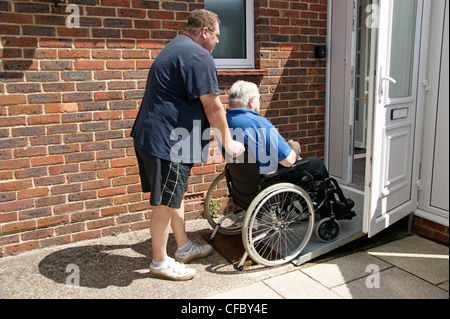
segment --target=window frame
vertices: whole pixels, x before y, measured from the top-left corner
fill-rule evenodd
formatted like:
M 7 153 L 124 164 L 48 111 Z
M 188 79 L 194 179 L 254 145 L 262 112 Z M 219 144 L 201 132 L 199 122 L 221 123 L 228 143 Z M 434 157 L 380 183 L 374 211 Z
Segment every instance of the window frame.
M 254 0 L 245 0 L 246 16 L 246 58 L 242 59 L 238 59 L 234 58 L 231 59 L 217 58 L 214 59 L 217 69 L 255 69 L 255 53 L 254 46 L 255 48 L 254 37 Z

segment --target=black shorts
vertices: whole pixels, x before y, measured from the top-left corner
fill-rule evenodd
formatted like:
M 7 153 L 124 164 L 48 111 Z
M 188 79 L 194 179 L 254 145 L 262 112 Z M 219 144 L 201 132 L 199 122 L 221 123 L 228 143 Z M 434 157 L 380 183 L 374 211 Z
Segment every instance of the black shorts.
M 150 192 L 150 204 L 153 206 L 158 206 L 163 205 L 172 208 L 180 208 L 183 197 L 188 187 L 188 180 L 193 164 L 175 163 L 152 156 L 144 150 L 135 144 L 136 157 L 137 157 L 140 175 L 141 184 L 143 192 Z

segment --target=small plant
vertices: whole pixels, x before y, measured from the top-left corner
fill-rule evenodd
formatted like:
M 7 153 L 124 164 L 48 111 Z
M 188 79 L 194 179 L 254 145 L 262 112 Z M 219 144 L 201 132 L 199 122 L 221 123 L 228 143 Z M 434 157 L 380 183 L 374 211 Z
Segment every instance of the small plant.
M 209 208 L 211 217 L 215 218 L 218 217 L 218 212 L 219 210 L 222 205 L 221 203 L 217 202 L 217 200 L 213 199 L 211 199 L 209 203 Z

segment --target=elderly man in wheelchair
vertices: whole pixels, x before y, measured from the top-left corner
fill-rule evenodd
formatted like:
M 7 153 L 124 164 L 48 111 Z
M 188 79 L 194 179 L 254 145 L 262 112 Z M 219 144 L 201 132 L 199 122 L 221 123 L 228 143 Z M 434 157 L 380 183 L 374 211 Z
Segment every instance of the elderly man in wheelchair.
M 227 235 L 241 234 L 245 253 L 237 268 L 242 270 L 244 261 L 248 256 L 257 263 L 268 266 L 284 264 L 294 259 L 304 248 L 308 242 L 314 229 L 315 215 L 319 216 L 320 220 L 315 227 L 315 234 L 321 241 L 328 242 L 335 240 L 341 230 L 338 220 L 351 219 L 355 216 L 353 209 L 354 202 L 344 196 L 337 182 L 330 177 L 321 159 L 316 157 L 300 158 L 300 146 L 298 142 L 284 140 L 270 121 L 259 115 L 259 89 L 253 82 L 238 81 L 229 89 L 229 108 L 227 112 L 227 120 L 233 137 L 246 145 L 246 152 L 235 160 L 225 154 L 226 165 L 224 171 L 214 180 L 207 193 L 205 200 L 205 216 L 214 231 L 210 239 L 212 242 L 218 232 Z

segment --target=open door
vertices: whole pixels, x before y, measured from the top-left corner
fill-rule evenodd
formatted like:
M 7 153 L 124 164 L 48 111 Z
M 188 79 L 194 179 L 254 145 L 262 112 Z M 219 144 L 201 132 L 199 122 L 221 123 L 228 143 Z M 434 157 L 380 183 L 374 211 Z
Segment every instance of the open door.
M 377 53 L 371 62 L 374 82 L 371 87 L 372 93 L 372 100 L 369 106 L 369 115 L 374 118 L 369 119 L 370 132 L 371 163 L 368 163 L 370 178 L 366 178 L 366 203 L 369 208 L 368 235 L 370 237 L 411 213 L 415 210 L 417 203 L 417 192 L 415 182 L 419 166 L 418 157 L 415 152 L 416 117 L 421 27 L 423 0 L 381 0 L 374 3 L 378 6 L 378 13 L 379 21 L 378 28 L 373 28 L 372 34 L 377 33 L 376 38 Z

